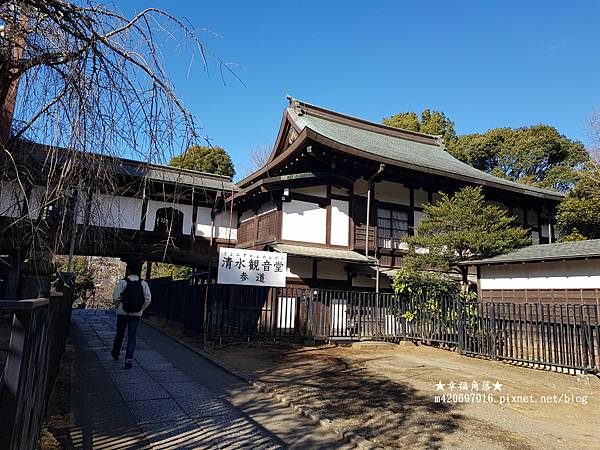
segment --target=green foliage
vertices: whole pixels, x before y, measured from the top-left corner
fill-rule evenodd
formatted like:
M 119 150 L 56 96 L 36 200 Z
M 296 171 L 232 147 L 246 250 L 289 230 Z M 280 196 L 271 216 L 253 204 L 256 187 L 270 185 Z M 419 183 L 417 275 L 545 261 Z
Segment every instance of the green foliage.
M 172 158 L 169 162 L 170 166 L 217 174 L 227 176 L 231 178 L 234 176 L 235 172 L 231 158 L 223 148 L 217 147 L 194 146 L 189 148 L 181 155 Z
M 432 297 L 436 297 L 452 295 L 458 293 L 458 289 L 456 283 L 446 277 L 441 276 L 435 273 L 423 271 L 414 271 L 407 268 L 402 268 L 395 275 L 392 282 L 392 290 L 398 298 L 406 300 L 413 296 L 427 295 Z
M 182 280 L 189 279 L 193 273 L 193 269 L 189 267 L 166 263 L 152 263 L 151 278 L 157 278 L 170 277 L 174 280 Z
M 457 284 L 448 278 L 435 273 L 423 271 L 416 271 L 406 268 L 402 268 L 397 272 L 392 281 L 392 289 L 398 302 L 398 315 L 410 322 L 416 319 L 420 313 L 424 313 L 436 315 L 442 311 L 439 305 L 440 300 L 452 298 L 458 294 L 459 290 Z
M 73 260 L 73 272 L 75 275 L 75 280 L 74 295 L 75 301 L 79 301 L 86 303 L 88 299 L 92 298 L 95 293 L 94 275 L 85 257 L 75 257 Z M 67 271 L 67 264 L 65 263 L 62 270 Z
M 517 129 L 505 128 L 497 128 L 481 133 L 460 136 L 454 140 L 446 141 L 446 150 L 458 159 L 491 174 L 514 181 L 539 187 L 565 191 L 572 188 L 577 178 L 577 171 L 589 157 L 582 143 L 571 140 L 561 134 L 553 127 L 545 125 L 536 125 Z
M 399 113 L 388 118 L 383 118 L 383 124 L 394 127 L 412 131 L 419 132 L 420 130 L 420 120 L 415 112 L 405 112 L 403 113 Z
M 441 199 L 434 205 L 425 205 L 425 215 L 415 231 L 415 235 L 405 239 L 409 245 L 409 253 L 405 259 L 405 263 L 410 270 L 426 270 L 461 274 L 464 284 L 466 280 L 467 268 L 458 264 L 464 261 L 472 260 L 494 256 L 532 243 L 528 230 L 513 225 L 515 218 L 508 215 L 506 210 L 495 206 L 487 205 L 480 187 L 466 187 L 451 196 L 441 193 Z
M 454 124 L 443 112 L 426 109 L 422 111 L 420 120 L 415 112 L 406 112 L 397 114 L 383 119 L 383 123 L 386 125 L 413 131 L 434 135 L 441 135 L 445 142 L 453 141 L 456 137 L 454 128 Z
M 575 188 L 570 191 L 565 199 L 559 206 L 557 214 L 557 224 L 564 241 L 569 241 L 589 239 L 600 239 L 600 168 L 594 171 L 588 172 L 581 172 L 581 177 Z

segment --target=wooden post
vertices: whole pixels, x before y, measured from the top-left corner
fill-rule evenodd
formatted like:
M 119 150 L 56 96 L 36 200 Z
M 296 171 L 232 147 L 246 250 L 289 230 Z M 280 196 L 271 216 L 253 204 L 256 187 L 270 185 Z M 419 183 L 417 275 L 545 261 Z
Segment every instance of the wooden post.
M 214 230 L 214 221 L 215 213 L 214 206 L 211 212 L 210 245 L 208 266 L 207 281 L 204 298 L 203 321 L 203 345 L 205 348 L 208 338 L 209 327 L 208 314 L 209 310 L 208 306 L 208 302 L 210 297 L 209 292 L 211 285 L 211 280 L 212 262 L 214 250 L 213 246 L 215 241 L 213 238 Z

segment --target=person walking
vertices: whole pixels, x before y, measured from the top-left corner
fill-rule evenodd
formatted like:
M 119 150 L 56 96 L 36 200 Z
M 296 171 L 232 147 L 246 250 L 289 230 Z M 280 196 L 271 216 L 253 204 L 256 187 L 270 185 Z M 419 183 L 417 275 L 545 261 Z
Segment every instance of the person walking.
M 151 293 L 148 284 L 140 278 L 141 268 L 141 263 L 137 261 L 128 261 L 126 272 L 127 276 L 117 282 L 113 294 L 113 299 L 117 306 L 117 315 L 116 332 L 111 356 L 118 362 L 126 327 L 128 332 L 125 360 L 125 368 L 130 369 L 132 365 L 136 342 L 137 331 L 142 314 L 151 302 Z

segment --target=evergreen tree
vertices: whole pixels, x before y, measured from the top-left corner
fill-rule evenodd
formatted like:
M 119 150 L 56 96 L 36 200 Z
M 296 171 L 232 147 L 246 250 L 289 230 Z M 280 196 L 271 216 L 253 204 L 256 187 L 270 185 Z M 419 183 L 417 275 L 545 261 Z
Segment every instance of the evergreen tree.
M 509 216 L 505 209 L 486 204 L 481 187 L 466 187 L 451 196 L 441 193 L 441 199 L 434 205 L 425 205 L 425 216 L 415 230 L 415 235 L 408 238 L 409 252 L 405 260 L 408 269 L 460 274 L 464 293 L 468 288 L 467 276 L 469 268 L 459 263 L 489 257 L 531 244 L 529 231 L 514 225 L 514 217 Z

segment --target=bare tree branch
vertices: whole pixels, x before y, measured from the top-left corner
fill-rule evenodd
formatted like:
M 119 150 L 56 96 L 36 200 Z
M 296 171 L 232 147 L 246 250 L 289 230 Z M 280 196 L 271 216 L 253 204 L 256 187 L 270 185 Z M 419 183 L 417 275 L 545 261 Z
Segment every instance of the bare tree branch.
M 163 163 L 197 141 L 200 135 L 193 116 L 176 93 L 166 69 L 161 50 L 165 42 L 172 44 L 192 43 L 187 48 L 190 61 L 198 60 L 208 74 L 209 62 L 239 80 L 236 74 L 220 59 L 208 51 L 198 35 L 198 30 L 168 13 L 155 8 L 147 8 L 130 18 L 113 8 L 91 2 L 82 4 L 61 0 L 10 0 L 0 2 L 0 24 L 3 28 L 0 38 L 0 105 L 4 118 L 7 105 L 15 103 L 11 139 L 0 139 L 0 189 L 15 199 L 9 222 L 0 223 L 0 233 L 16 232 L 19 244 L 26 243 L 25 252 L 56 252 L 81 229 L 71 226 L 73 214 L 83 194 L 143 190 L 146 182 L 125 187 L 116 157 L 148 162 Z M 93 203 L 85 214 L 87 224 L 98 211 Z M 18 96 L 13 96 L 18 82 Z M 0 216 L 9 217 L 0 210 Z

